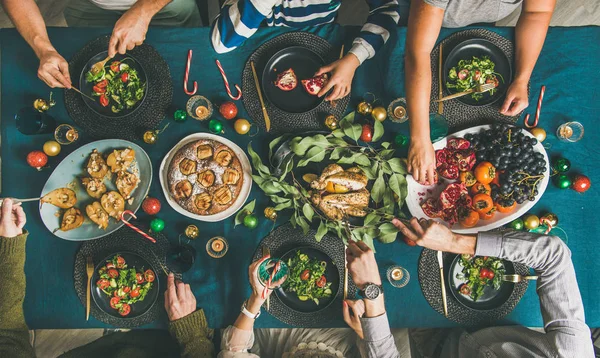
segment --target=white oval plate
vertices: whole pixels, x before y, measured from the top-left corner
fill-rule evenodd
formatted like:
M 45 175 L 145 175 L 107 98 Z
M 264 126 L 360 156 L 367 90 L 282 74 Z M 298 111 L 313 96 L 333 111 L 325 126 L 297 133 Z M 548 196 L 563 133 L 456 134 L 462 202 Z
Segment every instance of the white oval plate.
M 248 158 L 243 150 L 237 145 L 231 141 L 223 137 L 208 133 L 195 133 L 184 138 L 170 150 L 161 163 L 159 177 L 162 189 L 165 197 L 170 206 L 179 213 L 193 219 L 206 222 L 214 222 L 221 221 L 235 214 L 243 205 L 246 201 L 250 193 L 252 186 L 252 169 Z M 236 154 L 240 161 L 242 168 L 244 181 L 241 188 L 240 193 L 234 203 L 227 209 L 219 213 L 211 215 L 200 215 L 192 213 L 184 209 L 172 198 L 168 185 L 168 169 L 171 162 L 177 151 L 187 144 L 203 139 L 207 139 L 219 142 L 229 147 Z
M 106 139 L 97 141 L 84 145 L 67 156 L 54 170 L 48 179 L 42 191 L 40 197 L 55 189 L 66 187 L 69 183 L 76 182 L 75 190 L 77 198 L 77 203 L 75 207 L 79 208 L 86 219 L 79 228 L 64 232 L 59 230 L 54 232 L 60 225 L 62 217 L 55 215 L 60 209 L 48 203 L 40 207 L 40 215 L 45 225 L 54 235 L 66 240 L 81 241 L 96 239 L 110 234 L 123 226 L 123 222 L 110 217 L 107 229 L 103 230 L 88 219 L 85 210 L 85 206 L 97 200 L 90 197 L 81 183 L 81 178 L 88 176 L 85 170 L 90 154 L 95 149 L 104 154 L 104 158 L 115 149 L 133 148 L 136 159 L 132 165 L 133 171 L 139 173 L 140 183 L 133 193 L 133 200 L 130 205 L 126 200 L 125 209 L 135 213 L 148 193 L 152 179 L 152 165 L 147 153 L 139 146 L 129 141 L 116 139 Z M 115 175 L 113 172 L 111 180 L 105 179 L 104 181 L 108 191 L 118 191 L 114 182 Z
M 480 220 L 477 225 L 471 228 L 464 228 L 458 223 L 454 224 L 451 228 L 455 233 L 476 233 L 480 231 L 486 231 L 494 229 L 506 224 L 520 217 L 532 208 L 538 201 L 546 190 L 550 176 L 550 166 L 548 157 L 545 149 L 539 141 L 534 147 L 534 151 L 543 153 L 547 169 L 541 182 L 537 189 L 539 193 L 533 202 L 529 201 L 517 205 L 516 210 L 511 213 L 507 214 L 497 212 L 492 220 Z M 420 205 L 421 200 L 425 200 L 430 197 L 437 198 L 446 185 L 457 181 L 448 180 L 440 177 L 441 182 L 445 185 L 434 185 L 428 186 L 417 183 L 411 175 L 407 175 L 408 189 L 408 195 L 406 200 L 408 208 L 412 216 L 419 218 L 431 219 L 423 211 Z M 462 138 L 469 133 L 477 133 L 492 127 L 489 125 L 482 125 L 463 130 L 450 135 L 443 139 L 433 144 L 434 150 L 445 148 L 449 138 Z M 524 130 L 521 132 L 530 137 L 534 137 L 530 132 Z M 435 218 L 436 221 L 447 224 L 445 221 L 439 218 Z M 418 195 L 423 192 L 426 195 Z

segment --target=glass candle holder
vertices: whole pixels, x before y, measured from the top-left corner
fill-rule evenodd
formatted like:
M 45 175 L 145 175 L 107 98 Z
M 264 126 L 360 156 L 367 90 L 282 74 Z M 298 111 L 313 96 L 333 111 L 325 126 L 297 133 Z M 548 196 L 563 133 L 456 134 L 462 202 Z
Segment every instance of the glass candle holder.
M 283 278 L 287 275 L 289 270 L 287 264 L 281 260 L 276 258 L 271 258 L 266 260 L 259 266 L 258 275 L 259 280 L 262 285 L 271 289 L 276 289 L 281 286 L 277 283 Z
M 387 109 L 388 117 L 391 121 L 398 123 L 402 123 L 407 121 L 409 119 L 407 109 L 406 99 L 402 97 L 394 100 L 391 102 Z
M 228 245 L 227 240 L 223 237 L 213 237 L 207 242 L 206 249 L 208 255 L 214 258 L 222 258 L 227 253 L 228 249 Z
M 392 265 L 387 270 L 387 278 L 391 285 L 397 288 L 401 288 L 407 285 L 410 280 L 410 274 L 406 269 L 402 267 L 397 265 Z
M 563 141 L 570 142 L 576 142 L 582 139 L 584 134 L 584 128 L 582 124 L 578 122 L 574 121 L 572 122 L 568 122 L 563 124 L 558 127 L 556 134 L 559 139 Z
M 211 117 L 213 113 L 213 107 L 210 101 L 206 98 L 200 95 L 195 95 L 190 98 L 187 103 L 186 108 L 188 115 L 197 120 L 205 120 Z
M 62 145 L 68 145 L 73 143 L 78 140 L 79 134 L 77 130 L 73 126 L 66 124 L 60 124 L 54 132 L 54 137 L 57 142 Z

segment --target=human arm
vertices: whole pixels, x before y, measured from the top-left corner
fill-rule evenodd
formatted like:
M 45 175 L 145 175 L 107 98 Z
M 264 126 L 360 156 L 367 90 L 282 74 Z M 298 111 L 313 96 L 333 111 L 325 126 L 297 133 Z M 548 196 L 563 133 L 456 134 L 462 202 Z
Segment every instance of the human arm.
M 432 249 L 456 253 L 496 257 L 526 265 L 533 268 L 538 276 L 537 288 L 546 334 L 545 341 L 535 336 L 520 335 L 519 342 L 508 342 L 504 344 L 525 345 L 524 352 L 535 346 L 544 350 L 552 351 L 555 356 L 573 356 L 582 357 L 593 356 L 592 345 L 589 329 L 585 323 L 584 309 L 568 247 L 557 237 L 518 231 L 490 232 L 480 232 L 477 236 L 453 234 L 449 228 L 432 220 L 425 220 L 420 223 L 413 219 L 409 228 L 398 220 L 392 221 L 407 238 L 415 241 L 418 245 Z
M 40 61 L 38 72 L 38 77 L 52 88 L 59 87 L 71 88 L 71 82 L 68 65 L 66 61 L 56 50 L 52 45 L 49 39 L 44 21 L 37 5 L 34 0 L 1 0 L 2 6 L 21 35 L 30 46 Z
M 211 39 L 214 50 L 220 54 L 232 51 L 255 33 L 264 19 L 272 12 L 276 1 L 272 0 L 228 0 L 224 4 L 219 14 L 213 23 L 211 33 Z
M 165 292 L 165 307 L 169 320 L 169 331 L 179 344 L 182 357 L 212 357 L 214 354 L 214 347 L 209 337 L 209 331 L 205 315 L 202 309 L 196 310 L 196 299 L 192 292 L 189 284 L 185 284 L 180 281 L 175 282 L 174 274 L 170 273 L 167 279 L 167 289 Z
M 358 346 L 362 357 L 392 358 L 396 358 L 400 356 L 393 337 L 391 333 L 385 307 L 383 292 L 375 300 L 363 299 L 364 307 L 364 313 L 360 318 L 360 327 L 362 334 L 358 329 L 358 325 L 355 317 L 351 317 L 347 311 L 349 305 L 358 317 L 363 310 L 363 308 L 355 302 L 346 300 L 344 303 L 344 319 L 357 333 L 359 337 Z M 369 283 L 381 286 L 382 283 L 374 253 L 367 245 L 362 242 L 351 242 L 347 245 L 346 256 L 348 264 L 348 271 L 357 287 L 362 290 Z
M 524 0 L 522 10 L 515 29 L 515 75 L 511 84 L 507 92 L 505 100 L 501 108 L 500 113 L 509 116 L 515 116 L 529 106 L 527 86 L 533 70 L 543 46 L 552 15 L 556 4 L 556 0 Z
M 108 51 L 108 56 L 115 57 L 116 53 L 125 54 L 127 50 L 131 50 L 136 46 L 141 45 L 145 39 L 148 28 L 152 19 L 158 12 L 173 0 L 137 0 L 133 6 L 122 15 L 115 25 L 109 42 Z
M 0 229 L 0 274 L 1 278 L 0 283 L 0 357 L 34 357 L 33 350 L 29 342 L 28 328 L 25 322 L 23 310 L 23 302 L 25 294 L 26 282 L 24 270 L 25 258 L 25 246 L 28 233 L 23 230 L 26 220 L 25 215 L 21 206 L 13 205 L 11 199 L 5 199 L 1 208 Z
M 421 0 L 416 0 L 411 2 L 410 12 L 408 22 L 405 56 L 405 83 L 408 113 L 410 124 L 410 134 L 411 138 L 408 157 L 407 168 L 417 182 L 422 182 L 433 181 L 435 166 L 435 153 L 430 139 L 429 110 L 432 72 L 431 74 L 430 55 L 440 31 L 444 15 L 444 9 L 430 5 Z

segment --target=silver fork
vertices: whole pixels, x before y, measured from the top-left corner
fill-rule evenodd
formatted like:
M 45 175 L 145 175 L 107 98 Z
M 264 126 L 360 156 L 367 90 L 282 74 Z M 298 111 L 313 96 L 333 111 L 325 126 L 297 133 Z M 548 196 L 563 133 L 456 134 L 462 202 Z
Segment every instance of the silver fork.
M 480 84 L 473 88 L 466 91 L 453 94 L 434 101 L 435 102 L 441 102 L 452 99 L 464 96 L 468 94 L 475 93 L 483 93 L 489 91 L 494 88 L 495 88 L 495 84 L 489 84 L 485 83 L 487 84 Z
M 502 278 L 503 281 L 511 282 L 516 283 L 520 282 L 524 280 L 537 280 L 539 276 L 524 276 L 517 274 L 512 274 L 508 275 L 503 275 Z

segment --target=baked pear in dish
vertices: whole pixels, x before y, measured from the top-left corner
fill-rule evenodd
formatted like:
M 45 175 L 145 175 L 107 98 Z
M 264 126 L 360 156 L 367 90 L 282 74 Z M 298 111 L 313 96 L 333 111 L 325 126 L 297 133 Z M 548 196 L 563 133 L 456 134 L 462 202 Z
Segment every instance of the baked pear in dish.
M 89 219 L 93 222 L 98 225 L 98 227 L 104 230 L 108 227 L 109 221 L 109 216 L 107 212 L 106 212 L 98 201 L 96 201 L 91 204 L 86 206 L 86 213 Z
M 190 197 L 192 195 L 193 189 L 193 185 L 187 180 L 182 180 L 175 185 L 175 190 L 174 195 L 177 200 L 185 199 Z
M 230 189 L 227 185 L 223 185 L 216 190 L 215 191 L 213 195 L 213 200 L 217 203 L 221 205 L 225 205 L 229 203 L 233 198 L 233 194 Z
M 108 172 L 108 167 L 101 153 L 100 154 L 95 148 L 90 155 L 87 165 L 87 171 L 89 175 L 93 178 L 97 179 L 101 179 L 105 177 Z
M 214 159 L 216 163 L 224 167 L 226 167 L 230 165 L 233 160 L 233 155 L 230 151 L 226 149 L 223 149 L 216 153 L 215 154 Z
M 204 145 L 199 145 L 197 148 L 197 159 L 201 160 L 206 159 L 212 157 L 213 153 L 213 150 L 211 146 L 207 144 L 202 144 Z
M 134 174 L 130 172 L 126 171 L 119 171 L 115 183 L 119 192 L 123 197 L 126 201 L 130 198 L 132 193 L 137 187 L 141 180 Z
M 196 171 L 197 166 L 197 162 L 193 160 L 186 158 L 180 162 L 179 167 L 181 173 L 185 175 L 189 175 L 195 173 Z
M 197 195 L 194 201 L 195 206 L 200 210 L 208 210 L 210 207 L 212 203 L 212 198 L 209 193 L 205 192 L 201 193 L 201 194 Z
M 121 194 L 115 191 L 111 191 L 106 193 L 102 196 L 100 201 L 103 209 L 107 212 L 109 216 L 115 218 L 116 220 L 120 220 L 122 212 L 124 211 L 125 205 L 125 201 Z
M 122 150 L 114 150 L 107 158 L 107 163 L 110 167 L 112 172 L 114 173 L 127 170 L 131 165 L 135 159 L 135 151 L 130 148 L 126 148 Z
M 64 209 L 68 209 L 73 207 L 77 202 L 76 194 L 73 190 L 66 188 L 60 188 L 53 190 L 45 195 L 40 199 L 41 203 L 49 203 L 59 208 Z
M 235 169 L 227 168 L 224 172 L 222 176 L 222 180 L 224 184 L 233 185 L 237 184 L 241 176 L 241 175 L 239 171 Z
M 91 178 L 83 178 L 82 183 L 84 186 L 88 195 L 95 199 L 100 199 L 103 194 L 107 191 L 106 185 L 104 184 L 103 180 L 99 179 Z
M 75 229 L 81 226 L 84 221 L 84 217 L 81 212 L 78 208 L 72 207 L 64 212 L 61 223 L 60 230 L 63 231 L 67 231 Z
M 209 169 L 206 169 L 198 173 L 197 180 L 198 183 L 205 188 L 211 187 L 214 184 L 215 180 L 215 175 L 213 171 Z

